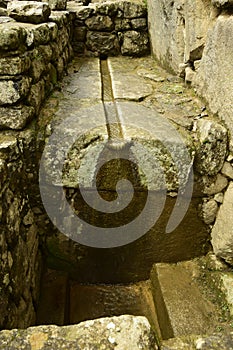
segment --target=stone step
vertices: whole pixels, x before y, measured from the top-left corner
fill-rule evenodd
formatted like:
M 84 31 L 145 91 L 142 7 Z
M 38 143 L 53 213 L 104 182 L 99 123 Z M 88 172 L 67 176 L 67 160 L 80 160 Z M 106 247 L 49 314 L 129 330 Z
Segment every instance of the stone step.
M 155 329 L 159 330 L 157 317 L 155 311 L 150 286 L 150 281 L 143 281 L 138 283 L 127 285 L 112 285 L 108 284 L 96 285 L 82 285 L 72 280 L 70 290 L 70 323 L 72 324 L 90 319 L 94 319 L 102 317 L 107 317 L 118 316 L 124 314 L 129 314 L 137 316 L 146 316 Z
M 149 280 L 127 285 L 119 284 L 81 284 L 76 281 L 70 280 L 65 273 L 49 269 L 44 275 L 42 280 L 41 293 L 37 313 L 37 325 L 53 324 L 60 325 L 75 324 L 84 321 L 105 317 L 119 316 L 125 314 L 140 316 L 145 316 L 149 321 L 159 338 L 161 337 L 157 316 L 155 311 L 153 298 L 151 290 L 151 284 Z
M 167 339 L 180 336 L 194 334 L 207 334 L 214 331 L 216 329 L 217 319 L 217 312 L 216 308 L 202 293 L 199 286 L 192 275 L 195 270 L 195 266 L 190 261 L 189 263 L 183 262 L 184 263 L 172 264 L 167 264 L 163 263 L 155 264 L 151 272 L 151 280 L 156 310 L 163 339 Z

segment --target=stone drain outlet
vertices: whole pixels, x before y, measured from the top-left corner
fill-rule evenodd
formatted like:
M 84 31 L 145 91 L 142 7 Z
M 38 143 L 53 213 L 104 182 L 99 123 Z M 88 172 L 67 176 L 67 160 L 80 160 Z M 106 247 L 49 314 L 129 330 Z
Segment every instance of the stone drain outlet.
M 73 236 L 63 234 L 53 227 L 44 242 L 44 249 L 47 259 L 41 287 L 41 293 L 37 314 L 37 324 L 48 324 L 67 325 L 101 317 L 108 317 L 126 314 L 146 316 L 160 340 L 193 333 L 198 334 L 215 330 L 218 318 L 218 308 L 204 297 L 200 285 L 192 276 L 199 273 L 202 256 L 209 251 L 209 229 L 197 213 L 202 201 L 201 184 L 201 175 L 196 174 L 194 192 L 188 209 L 182 221 L 171 234 L 165 233 L 167 224 L 176 204 L 176 199 L 179 188 L 174 163 L 165 148 L 140 127 L 140 119 L 150 123 L 150 115 L 157 112 L 151 106 L 156 96 L 160 92 L 168 88 L 166 107 L 171 119 L 173 112 L 178 120 L 188 121 L 182 115 L 184 107 L 195 115 L 197 107 L 188 103 L 192 100 L 185 98 L 189 105 L 173 111 L 174 99 L 180 100 L 180 94 L 175 90 L 183 88 L 181 81 L 173 85 L 168 78 L 165 82 L 165 71 L 156 69 L 154 75 L 145 68 L 148 64 L 153 65 L 151 58 L 136 59 L 122 58 L 95 59 L 79 58 L 74 61 L 70 75 L 65 79 L 61 93 L 56 91 L 47 102 L 39 117 L 39 124 L 44 126 L 44 118 L 52 121 L 46 126 L 50 136 L 66 115 L 72 115 L 76 124 L 67 125 L 68 135 L 73 132 L 73 126 L 77 124 L 82 131 L 83 123 L 95 116 L 97 126 L 75 141 L 67 155 L 63 170 L 63 184 L 66 197 L 73 211 L 95 228 L 103 227 L 107 230 L 115 226 L 120 227 L 135 219 L 143 209 L 147 199 L 149 186 L 154 197 L 158 200 L 163 187 L 156 174 L 152 174 L 152 180 L 147 181 L 137 164 L 134 146 L 135 141 L 141 142 L 164 167 L 168 190 L 163 210 L 159 218 L 145 234 L 124 244 L 119 243 L 111 245 L 105 240 L 100 244 L 88 236 L 90 232 L 74 226 L 64 211 L 60 212 L 62 219 L 60 224 L 56 222 L 62 228 L 75 229 L 88 237 L 85 245 Z M 121 178 L 128 178 L 134 186 L 133 203 L 117 213 L 101 213 L 84 202 L 78 181 L 84 181 L 84 187 L 94 208 L 96 203 L 95 194 L 92 184 L 96 175 L 97 188 L 102 198 L 110 203 L 117 198 L 115 185 Z M 53 149 L 53 158 L 48 151 L 44 165 L 47 170 L 43 183 L 49 196 L 56 199 L 58 203 L 62 202 L 58 172 L 54 159 L 59 159 L 59 136 Z M 183 127 L 182 131 L 187 149 L 192 150 L 190 128 Z M 117 158 L 97 171 L 99 163 L 111 152 Z M 138 228 L 142 231 L 154 213 L 154 206 L 148 212 Z M 170 142 L 182 158 L 180 145 L 171 136 Z M 92 155 L 90 160 L 82 163 L 88 152 Z M 107 143 L 107 148 L 100 147 L 101 143 Z M 143 159 L 142 165 L 146 167 L 147 159 Z M 77 178 L 77 169 L 82 174 Z M 190 94 L 189 90 L 184 90 L 184 94 Z M 126 155 L 133 163 L 125 160 Z M 50 213 L 50 219 L 55 223 L 54 219 Z

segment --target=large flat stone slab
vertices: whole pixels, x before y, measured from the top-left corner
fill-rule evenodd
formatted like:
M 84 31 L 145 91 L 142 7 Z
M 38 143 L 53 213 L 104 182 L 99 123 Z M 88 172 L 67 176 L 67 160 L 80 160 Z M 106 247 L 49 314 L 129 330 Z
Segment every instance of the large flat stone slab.
M 223 203 L 220 208 L 214 225 L 211 233 L 212 241 L 213 248 L 216 255 L 224 259 L 228 262 L 232 264 L 233 262 L 233 228 L 231 219 L 233 210 L 233 183 L 231 182 L 224 195 Z
M 55 349 L 59 350 L 66 349 L 74 350 L 81 349 L 90 349 L 99 348 L 100 343 L 103 349 L 132 350 L 144 349 L 145 350 L 158 349 L 155 339 L 154 333 L 147 319 L 141 316 L 136 317 L 128 315 L 124 315 L 119 317 L 105 318 L 88 321 L 75 325 L 60 327 L 54 325 L 31 327 L 25 330 L 6 330 L 0 332 L 0 342 L 5 348 L 14 350 L 19 349 L 38 349 L 42 350 L 51 349 Z
M 151 274 L 151 278 L 155 304 L 162 333 L 163 338 L 166 339 L 183 335 L 194 334 L 203 334 L 213 332 L 217 323 L 217 318 L 215 312 L 215 306 L 205 298 L 197 284 L 192 277 L 192 270 L 185 268 L 185 263 L 180 263 L 178 264 L 156 264 L 152 270 Z
M 128 67 L 126 68 L 124 64 L 121 69 L 121 64 L 118 60 L 118 66 L 115 65 L 115 60 L 109 57 L 108 61 L 109 69 L 111 77 L 112 83 L 113 93 L 114 99 L 118 100 L 122 100 L 141 101 L 147 97 L 147 96 L 151 95 L 153 91 L 153 87 L 150 83 L 145 81 L 144 79 L 133 72 L 132 69 L 134 67 L 134 63 L 128 62 Z M 113 65 L 112 63 L 113 60 Z

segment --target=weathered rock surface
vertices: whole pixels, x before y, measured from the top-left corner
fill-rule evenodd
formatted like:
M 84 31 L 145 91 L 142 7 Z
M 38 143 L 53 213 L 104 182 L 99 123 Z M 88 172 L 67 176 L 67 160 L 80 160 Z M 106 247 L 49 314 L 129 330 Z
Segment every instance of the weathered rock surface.
M 72 350 L 83 349 L 90 349 L 99 348 L 108 350 L 113 349 L 117 349 L 121 350 L 125 349 L 134 350 L 141 349 L 145 350 L 158 349 L 156 343 L 154 334 L 148 321 L 145 317 L 140 316 L 136 317 L 127 315 L 117 317 L 97 319 L 92 321 L 87 321 L 76 325 L 60 327 L 54 326 L 43 326 L 33 327 L 23 330 L 0 331 L 0 344 L 2 348 L 9 348 L 13 350 L 19 349 L 35 348 L 43 350 L 50 348 L 59 350 L 64 348 Z
M 208 201 L 203 203 L 202 208 L 202 217 L 204 222 L 209 225 L 210 224 L 214 222 L 218 210 L 218 206 L 216 201 L 214 200 L 216 199 L 212 199 Z
M 105 1 L 102 3 L 97 2 L 89 4 L 88 6 L 79 6 L 74 1 L 70 2 L 68 8 L 75 12 L 76 16 L 74 32 L 74 48 L 77 53 L 87 53 L 88 56 L 102 56 L 100 55 L 111 56 L 118 55 L 120 52 L 125 55 L 134 56 L 141 56 L 147 54 L 149 51 L 149 44 L 147 28 L 147 10 L 144 1 L 126 1 L 122 2 L 118 0 L 116 1 Z M 85 35 L 79 35 L 80 31 L 79 28 L 82 28 L 83 33 L 85 29 Z M 113 37 L 117 36 L 117 40 Z
M 9 129 L 7 128 L 19 130 L 23 129 L 29 120 L 31 120 L 35 113 L 34 108 L 32 107 L 20 105 L 19 106 L 13 107 L 0 107 L 0 128 L 3 129 Z
M 196 60 L 201 58 L 208 28 L 211 22 L 211 7 L 209 1 L 189 0 L 164 1 L 166 0 L 157 1 L 149 0 L 148 5 L 148 17 L 150 32 L 152 51 L 161 63 L 166 67 L 173 70 L 179 74 L 182 70 L 179 66 L 181 64 L 188 61 Z
M 233 1 L 231 0 L 211 0 L 211 3 L 216 6 L 219 7 L 229 7 L 233 5 Z
M 0 100 L 0 106 L 9 104 L 13 104 L 19 101 L 23 98 L 26 97 L 29 91 L 30 85 L 30 81 L 29 79 L 25 77 L 17 81 L 8 80 L 2 81 L 0 81 L 0 89 L 1 93 Z
M 228 333 L 230 334 L 216 334 L 208 336 L 195 336 L 185 337 L 170 339 L 166 341 L 163 341 L 161 348 L 161 350 L 216 350 L 214 349 L 228 350 L 232 348 L 233 346 L 233 333 Z
M 148 34 L 145 32 L 146 33 L 141 33 L 134 31 L 127 31 L 123 36 L 123 43 L 121 48 L 121 52 L 123 55 L 136 56 L 142 56 L 149 52 L 148 44 L 149 42 Z
M 214 121 L 201 119 L 197 122 L 197 126 L 198 142 L 196 153 L 196 168 L 199 173 L 203 175 L 216 175 L 221 169 L 223 165 L 226 155 L 228 134 L 227 129 L 220 124 Z
M 67 2 L 67 0 L 49 0 L 48 2 L 49 6 L 51 9 L 52 10 L 66 10 Z
M 233 144 L 232 137 L 233 134 L 232 111 L 233 89 L 232 91 L 233 72 L 231 68 L 233 57 L 233 18 L 229 15 L 220 15 L 217 19 L 213 27 L 210 31 L 207 39 L 200 66 L 194 80 L 194 85 L 196 86 L 198 93 L 206 99 L 212 112 L 218 114 L 225 122 L 231 133 L 230 144 L 231 149 Z
M 111 34 L 104 32 L 95 32 L 89 31 L 87 34 L 87 39 L 86 43 L 87 49 L 93 52 L 96 52 L 96 55 L 115 55 L 119 54 L 120 48 L 119 42 L 117 37 L 115 34 Z
M 85 23 L 90 30 L 105 31 L 109 31 L 113 30 L 114 26 L 114 25 L 110 17 L 109 16 L 97 15 L 98 16 L 93 16 L 85 21 Z
M 221 206 L 217 215 L 216 221 L 211 233 L 212 241 L 213 248 L 216 255 L 226 260 L 228 263 L 233 264 L 233 227 L 231 219 L 233 210 L 233 183 L 231 182 L 225 193 L 224 198 L 223 204 Z
M 23 328 L 35 322 L 35 310 L 34 306 L 38 299 L 40 272 L 40 258 L 38 240 L 38 231 L 35 222 L 35 218 L 31 209 L 27 192 L 32 174 L 28 159 L 26 155 L 30 147 L 32 155 L 33 134 L 29 131 L 17 138 L 13 134 L 1 133 L 0 138 L 0 226 L 1 233 L 0 262 L 1 267 L 0 274 L 0 312 L 1 316 L 0 323 L 0 328 L 12 328 L 16 327 Z M 0 347 L 4 349 L 4 345 L 0 342 Z M 26 157 L 28 162 L 25 161 Z
M 228 181 L 225 176 L 224 176 L 219 173 L 217 175 L 213 177 L 205 176 L 202 177 L 203 193 L 207 195 L 213 195 L 219 193 L 224 190 L 227 186 L 228 185 Z
M 43 2 L 35 1 L 11 1 L 13 2 L 9 2 L 7 7 L 9 16 L 20 22 L 39 23 L 46 22 L 48 19 L 51 12 L 50 8 L 47 3 Z
M 233 168 L 231 164 L 227 162 L 225 162 L 221 170 L 221 173 L 227 177 L 231 179 L 233 179 Z
M 194 262 L 185 263 L 171 264 L 155 264 L 151 272 L 152 289 L 159 322 L 161 329 L 163 339 L 167 339 L 184 335 L 193 334 L 211 333 L 215 329 L 217 322 L 217 313 L 213 304 L 207 299 L 205 297 L 194 277 L 198 270 Z
M 7 51 L 17 50 L 25 41 L 26 33 L 25 28 L 21 27 L 16 23 L 9 22 L 5 23 L 3 22 L 0 27 L 1 28 L 0 35 L 0 50 Z

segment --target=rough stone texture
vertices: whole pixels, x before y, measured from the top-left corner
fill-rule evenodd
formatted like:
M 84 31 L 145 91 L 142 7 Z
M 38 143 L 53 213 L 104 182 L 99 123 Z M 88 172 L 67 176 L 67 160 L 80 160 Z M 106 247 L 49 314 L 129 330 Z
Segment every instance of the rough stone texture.
M 178 338 L 171 339 L 162 342 L 161 350 L 216 350 L 214 349 L 228 350 L 232 348 L 233 346 L 233 333 L 230 333 L 226 334 L 215 334 L 208 336 L 194 336 Z
M 210 196 L 221 192 L 222 191 L 226 188 L 228 184 L 228 180 L 224 176 L 219 173 L 217 175 L 213 177 L 203 176 L 202 179 L 203 193 Z
M 23 73 L 29 69 L 31 64 L 30 58 L 29 55 L 23 55 L 20 57 L 11 57 L 1 58 L 0 61 L 0 75 L 19 75 Z
M 202 217 L 204 222 L 209 225 L 210 224 L 214 222 L 218 209 L 218 207 L 217 202 L 213 199 L 212 199 L 208 201 L 203 203 L 202 208 Z
M 149 29 L 153 53 L 164 66 L 178 73 L 182 72 L 179 65 L 185 62 L 200 59 L 202 54 L 208 28 L 211 22 L 211 9 L 210 2 L 205 0 L 182 0 L 170 1 L 162 0 L 160 1 L 148 0 Z
M 0 331 L 0 343 L 2 347 L 14 350 L 19 349 L 36 349 L 45 350 L 49 348 L 60 350 L 68 347 L 70 350 L 99 348 L 108 350 L 113 349 L 124 350 L 122 349 L 137 350 L 141 349 L 145 350 L 158 349 L 155 341 L 155 337 L 148 320 L 144 317 L 136 317 L 127 315 L 117 317 L 97 319 L 92 321 L 88 321 L 75 325 L 63 327 L 52 326 L 54 325 L 33 327 L 23 330 Z
M 121 52 L 123 55 L 136 56 L 142 56 L 149 52 L 148 47 L 149 40 L 148 35 L 147 33 L 141 33 L 134 31 L 127 31 L 123 36 L 123 43 L 121 48 Z
M 227 146 L 227 135 L 228 137 L 227 129 L 220 124 L 214 121 L 201 119 L 197 123 L 198 144 L 197 146 L 196 155 L 195 166 L 198 172 L 203 175 L 216 175 L 221 169 L 223 165 L 226 156 Z
M 106 55 L 110 54 L 111 55 L 115 55 L 119 54 L 120 48 L 119 42 L 117 37 L 115 34 L 111 34 L 104 32 L 93 32 L 89 31 L 87 34 L 87 38 L 86 43 L 87 49 L 95 53 L 95 51 L 97 56 L 102 55 Z
M 122 2 L 118 0 L 116 1 L 105 1 L 102 3 L 97 2 L 94 4 L 92 3 L 87 6 L 80 6 L 74 2 L 69 2 L 68 8 L 76 13 L 73 43 L 75 52 L 81 53 L 90 56 L 111 56 L 118 55 L 120 52 L 125 55 L 134 56 L 141 56 L 149 53 L 149 43 L 147 29 L 147 10 L 144 2 L 140 0 L 138 1 L 126 1 Z M 85 35 L 80 34 L 80 27 L 83 34 L 85 31 Z M 117 40 L 115 37 L 117 33 Z
M 198 270 L 193 261 L 174 264 L 155 264 L 151 271 L 152 293 L 153 291 L 154 300 L 163 339 L 168 339 L 173 337 L 191 334 L 202 334 L 209 333 L 214 331 L 217 323 L 217 314 L 215 306 L 205 296 L 194 277 Z
M 233 72 L 231 68 L 233 57 L 233 17 L 229 15 L 220 15 L 217 19 L 213 27 L 210 31 L 206 43 L 201 62 L 194 81 L 198 93 L 202 95 L 207 101 L 212 112 L 214 113 L 218 113 L 219 117 L 224 120 L 231 133 L 230 146 L 232 148 L 233 123 L 232 122 L 232 105 L 233 93 L 232 88 Z
M 39 23 L 46 22 L 48 19 L 51 12 L 50 8 L 47 3 L 43 2 L 33 1 L 11 1 L 13 2 L 9 2 L 7 7 L 9 16 L 20 22 Z
M 211 0 L 211 2 L 214 6 L 221 7 L 229 7 L 233 5 L 233 1 L 231 0 Z
M 26 97 L 29 91 L 30 86 L 30 82 L 28 78 L 25 77 L 25 78 L 15 81 L 10 80 L 0 81 L 0 89 L 1 93 L 0 100 L 0 106 L 10 104 L 14 104 L 19 101 Z
M 231 182 L 225 193 L 224 198 L 223 204 L 221 206 L 217 215 L 216 221 L 211 233 L 212 241 L 213 248 L 216 255 L 226 260 L 228 263 L 233 264 L 233 228 L 232 223 L 230 219 L 232 217 L 233 207 L 233 183 Z
M 221 173 L 227 177 L 231 179 L 233 179 L 233 168 L 231 164 L 227 162 L 225 162 L 221 170 Z
M 225 296 L 229 310 L 231 316 L 233 316 L 233 287 L 232 289 L 233 283 L 233 276 L 232 272 L 225 272 L 220 275 L 220 287 Z
M 110 17 L 109 16 L 97 15 L 98 16 L 93 16 L 85 21 L 85 23 L 90 30 L 103 31 L 109 31 L 113 30 L 114 26 L 114 25 Z
M 49 6 L 51 9 L 52 10 L 66 10 L 67 2 L 67 0 L 49 0 L 48 2 Z
M 18 49 L 20 45 L 24 44 L 26 35 L 26 32 L 24 28 L 19 26 L 18 24 L 10 22 L 6 23 L 1 23 L 0 26 L 0 50 L 9 51 L 16 50 Z
M 65 69 L 72 54 L 72 50 L 70 45 L 72 17 L 69 13 L 53 12 L 57 17 L 53 19 L 58 23 L 52 22 L 38 24 L 20 23 L 12 22 L 0 24 L 0 49 L 3 54 L 0 59 L 0 129 L 14 129 L 18 130 L 23 129 L 28 122 L 37 114 L 43 101 L 57 83 L 57 80 L 61 78 L 64 74 Z
M 29 188 L 31 174 L 29 168 L 29 163 L 26 162 L 26 157 L 25 150 L 30 148 L 32 153 L 32 148 L 33 138 L 32 133 L 28 132 L 23 134 L 17 138 L 12 135 L 1 133 L 0 138 L 0 227 L 1 234 L 0 245 L 0 262 L 1 266 L 0 277 L 0 312 L 1 316 L 0 323 L 0 328 L 12 328 L 16 327 L 23 328 L 35 323 L 35 306 L 38 300 L 38 296 L 40 275 L 40 261 L 38 235 L 38 229 L 35 223 L 35 218 L 31 209 L 27 192 Z M 4 348 L 1 343 L 1 348 Z
M 13 129 L 20 130 L 24 128 L 28 121 L 30 121 L 34 115 L 34 108 L 32 107 L 20 105 L 16 107 L 0 107 L 0 128 L 3 129 Z
M 145 3 L 138 1 L 139 2 L 125 1 L 122 3 L 121 4 L 125 19 L 126 18 L 134 18 L 143 17 L 145 16 L 147 12 L 146 5 Z

